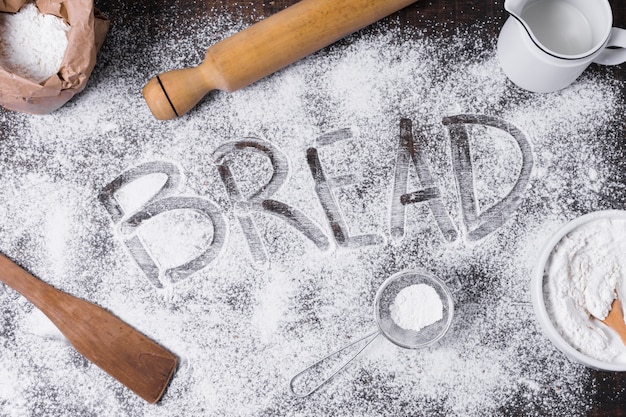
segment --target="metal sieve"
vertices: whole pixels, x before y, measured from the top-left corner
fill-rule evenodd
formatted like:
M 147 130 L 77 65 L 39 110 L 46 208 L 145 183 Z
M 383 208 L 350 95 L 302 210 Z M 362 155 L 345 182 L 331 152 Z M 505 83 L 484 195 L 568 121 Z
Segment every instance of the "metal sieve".
M 375 298 L 374 311 L 378 328 L 374 331 L 332 353 L 320 359 L 295 375 L 290 382 L 290 388 L 293 394 L 299 397 L 305 397 L 313 393 L 330 380 L 350 363 L 381 334 L 395 345 L 408 349 L 418 349 L 426 347 L 438 341 L 446 334 L 450 327 L 453 319 L 454 307 L 452 295 L 445 282 L 438 278 L 426 272 L 417 270 L 406 270 L 397 273 L 388 278 L 380 287 Z M 391 317 L 390 308 L 399 292 L 403 289 L 415 284 L 426 284 L 431 286 L 436 292 L 442 301 L 443 309 L 442 319 L 417 331 L 404 329 L 398 326 Z M 314 369 L 339 356 L 343 352 L 360 343 L 364 344 L 360 348 L 319 383 L 304 392 L 299 392 L 296 387 L 298 381 L 306 378 Z

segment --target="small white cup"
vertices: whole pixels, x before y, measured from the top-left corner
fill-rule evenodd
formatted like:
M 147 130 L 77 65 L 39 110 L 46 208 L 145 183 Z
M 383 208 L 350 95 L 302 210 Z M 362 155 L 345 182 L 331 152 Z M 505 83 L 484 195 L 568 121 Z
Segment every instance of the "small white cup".
M 501 31 L 498 39 L 497 52 L 501 67 L 509 79 L 518 86 L 530 91 L 544 93 L 560 90 L 570 85 L 593 62 L 605 65 L 615 65 L 626 61 L 626 36 L 626 30 L 612 27 L 613 19 L 611 8 L 608 0 L 505 0 L 504 7 L 510 14 Z M 616 46 L 620 49 L 609 49 Z

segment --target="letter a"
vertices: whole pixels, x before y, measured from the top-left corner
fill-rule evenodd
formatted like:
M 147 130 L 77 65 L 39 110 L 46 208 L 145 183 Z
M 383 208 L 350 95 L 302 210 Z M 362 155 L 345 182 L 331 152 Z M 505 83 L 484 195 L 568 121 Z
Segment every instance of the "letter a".
M 406 210 L 406 205 L 426 202 L 429 207 L 446 241 L 455 241 L 458 234 L 440 198 L 440 191 L 433 179 L 425 156 L 420 147 L 416 146 L 414 140 L 411 119 L 400 119 L 400 139 L 396 161 L 392 200 L 390 214 L 391 237 L 399 241 L 404 237 Z M 413 162 L 423 189 L 416 191 L 407 194 L 409 162 Z

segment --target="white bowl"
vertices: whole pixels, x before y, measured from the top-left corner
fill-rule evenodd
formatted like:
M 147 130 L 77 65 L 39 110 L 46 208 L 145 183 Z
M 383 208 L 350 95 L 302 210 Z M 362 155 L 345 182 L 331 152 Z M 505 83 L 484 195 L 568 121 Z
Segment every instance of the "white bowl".
M 559 229 L 542 248 L 531 282 L 531 297 L 534 311 L 544 333 L 552 342 L 561 351 L 569 358 L 574 361 L 595 369 L 614 371 L 626 371 L 626 363 L 615 363 L 603 361 L 589 356 L 581 352 L 572 346 L 562 337 L 553 323 L 547 311 L 545 302 L 543 286 L 546 268 L 551 254 L 562 238 L 575 229 L 586 223 L 601 219 L 609 219 L 626 218 L 626 211 L 618 210 L 609 210 L 594 212 L 582 216 L 568 223 Z

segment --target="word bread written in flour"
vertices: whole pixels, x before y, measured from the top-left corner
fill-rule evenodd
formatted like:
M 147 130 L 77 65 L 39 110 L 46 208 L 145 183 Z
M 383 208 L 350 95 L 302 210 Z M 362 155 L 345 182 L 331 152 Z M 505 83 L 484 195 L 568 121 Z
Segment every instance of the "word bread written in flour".
M 101 190 L 98 198 L 120 229 L 129 252 L 152 284 L 160 288 L 164 281 L 176 282 L 209 265 L 220 253 L 228 234 L 228 226 L 223 209 L 211 200 L 195 196 L 183 196 L 178 193 L 182 182 L 181 169 L 171 162 L 156 161 L 146 163 L 125 171 Z M 315 184 L 315 194 L 323 210 L 330 232 L 301 211 L 273 197 L 286 182 L 289 174 L 289 161 L 286 155 L 268 141 L 256 138 L 247 138 L 222 144 L 213 153 L 214 161 L 232 207 L 233 216 L 239 223 L 255 265 L 268 266 L 269 259 L 262 235 L 255 224 L 254 215 L 270 214 L 294 228 L 323 251 L 331 248 L 331 238 L 338 246 L 350 248 L 385 244 L 385 237 L 378 233 L 355 235 L 349 233 L 347 222 L 336 196 L 336 189 L 356 183 L 353 176 L 327 177 L 318 148 L 352 138 L 351 129 L 339 129 L 316 138 L 314 146 L 306 150 L 307 162 Z M 452 166 L 467 240 L 480 240 L 500 227 L 510 218 L 522 201 L 523 194 L 529 182 L 533 164 L 532 150 L 526 135 L 513 124 L 494 116 L 458 114 L 442 118 L 442 123 L 449 131 Z M 457 240 L 460 234 L 443 204 L 440 190 L 435 181 L 423 152 L 416 143 L 411 120 L 403 118 L 400 122 L 399 146 L 396 155 L 390 213 L 390 232 L 393 239 L 403 240 L 406 221 L 406 206 L 414 204 L 427 204 L 444 239 L 449 242 Z M 480 213 L 475 188 L 469 136 L 467 125 L 480 125 L 503 131 L 514 138 L 521 152 L 522 165 L 517 180 L 505 197 Z M 191 211 L 205 218 L 213 230 L 204 250 L 192 259 L 170 268 L 161 268 L 150 252 L 149 245 L 137 236 L 138 229 L 148 220 L 166 213 L 180 210 Z M 254 192 L 244 195 L 231 167 L 232 161 L 241 153 L 257 155 L 267 159 L 271 170 L 268 181 Z M 116 197 L 123 189 L 145 177 L 160 174 L 164 179 L 159 187 L 144 198 L 144 202 L 137 207 L 124 209 Z M 408 190 L 409 167 L 413 164 L 422 189 Z

